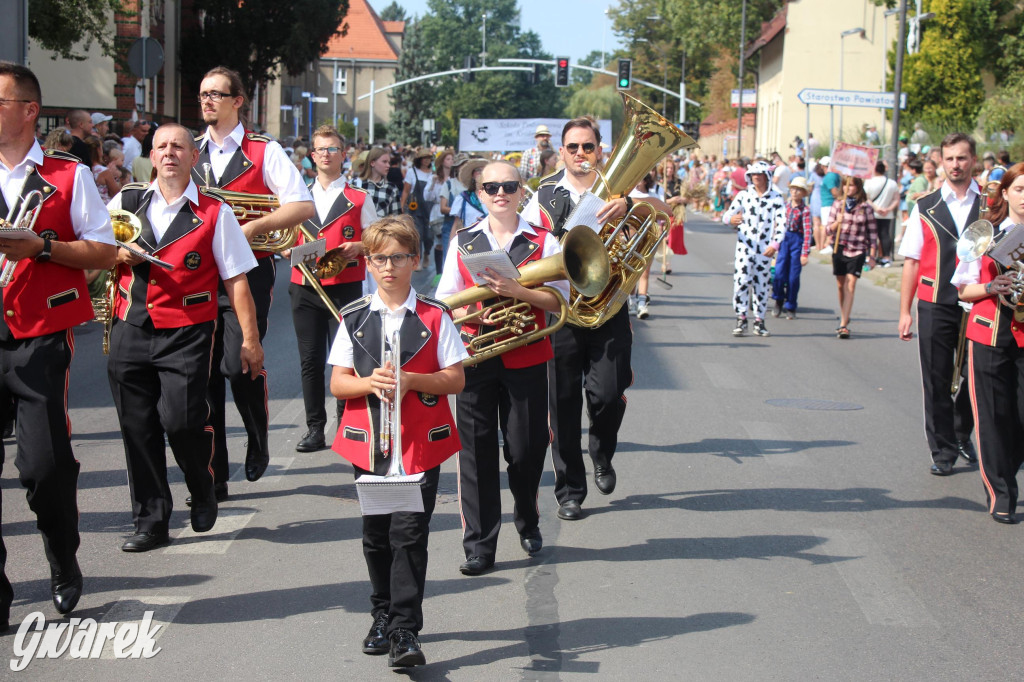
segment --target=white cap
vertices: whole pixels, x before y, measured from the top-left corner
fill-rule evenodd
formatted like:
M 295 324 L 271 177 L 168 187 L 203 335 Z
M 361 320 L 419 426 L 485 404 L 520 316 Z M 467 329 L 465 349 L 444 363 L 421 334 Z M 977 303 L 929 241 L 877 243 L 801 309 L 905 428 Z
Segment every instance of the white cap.
M 96 112 L 91 114 L 91 122 L 94 126 L 99 124 L 105 122 L 113 120 L 113 117 L 109 115 L 105 115 L 101 113 Z

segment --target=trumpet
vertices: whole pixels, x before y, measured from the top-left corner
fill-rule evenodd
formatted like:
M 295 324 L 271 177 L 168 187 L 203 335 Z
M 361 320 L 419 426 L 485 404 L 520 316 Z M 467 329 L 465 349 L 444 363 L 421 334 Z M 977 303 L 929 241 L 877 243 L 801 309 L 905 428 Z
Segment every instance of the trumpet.
M 586 225 L 577 225 L 563 239 L 561 253 L 544 258 L 519 268 L 520 276 L 517 281 L 526 288 L 532 288 L 552 280 L 567 279 L 572 287 L 583 296 L 591 296 L 601 292 L 608 285 L 611 275 L 611 266 L 602 239 Z M 455 324 L 477 323 L 485 317 L 498 325 L 495 330 L 475 336 L 466 347 L 472 355 L 463 362 L 464 366 L 471 366 L 533 342 L 552 334 L 564 325 L 569 315 L 569 305 L 555 288 L 540 286 L 542 290 L 556 294 L 560 304 L 559 317 L 553 323 L 541 328 L 532 311 L 532 305 L 512 299 L 504 299 L 457 320 Z M 474 286 L 446 298 L 442 301 L 453 310 L 495 297 L 494 291 L 485 286 Z
M 117 264 L 105 273 L 106 281 L 103 295 L 92 299 L 95 321 L 102 323 L 104 327 L 102 342 L 102 351 L 104 355 L 108 355 L 117 294 Z M 115 209 L 109 211 L 115 240 L 118 246 L 126 248 L 137 240 L 141 234 L 142 226 L 140 218 L 135 214 L 125 210 Z
M 380 411 L 379 446 L 382 457 L 387 458 L 393 454 L 386 477 L 406 476 L 402 460 L 401 421 L 401 367 L 400 334 L 397 328 L 388 340 L 388 336 L 382 328 L 381 353 L 381 368 L 390 364 L 395 376 L 395 386 L 387 403 L 381 402 Z
M 240 223 L 254 220 L 270 214 L 280 206 L 279 200 L 273 195 L 251 194 L 207 186 L 200 189 L 207 195 L 220 200 L 228 205 Z M 299 232 L 299 226 L 292 227 L 254 236 L 251 246 L 254 251 L 264 251 L 278 254 L 295 246 Z
M 0 229 L 22 229 L 33 230 L 42 204 L 42 192 L 34 189 L 22 198 L 20 210 L 15 214 L 16 203 L 11 209 L 6 219 L 0 222 Z M 3 267 L 0 271 L 0 288 L 8 286 L 13 278 L 17 262 L 9 259 L 4 253 L 0 258 L 0 263 Z M 37 201 L 34 207 L 29 208 L 33 200 Z

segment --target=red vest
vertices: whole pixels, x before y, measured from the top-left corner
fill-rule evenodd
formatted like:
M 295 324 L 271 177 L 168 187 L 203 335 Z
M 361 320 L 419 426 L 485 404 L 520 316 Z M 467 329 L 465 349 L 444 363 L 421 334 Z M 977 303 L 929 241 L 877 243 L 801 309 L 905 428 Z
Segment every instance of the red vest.
M 958 302 L 958 292 L 950 281 L 958 263 L 956 255 L 957 229 L 939 189 L 918 200 L 917 206 L 920 217 L 923 237 L 919 269 L 919 279 L 917 294 L 919 300 L 934 303 L 954 305 Z M 979 202 L 976 198 L 967 220 L 968 225 L 978 218 Z
M 1024 348 L 1024 326 L 1014 318 L 1013 310 L 1001 303 L 996 295 L 989 295 L 973 303 L 967 323 L 966 336 L 974 342 L 994 347 L 1011 347 L 1016 345 Z M 997 263 L 987 256 L 983 256 L 980 283 L 984 284 L 994 279 L 1002 270 Z
M 415 474 L 438 466 L 461 448 L 447 397 L 409 391 L 401 403 L 401 429 L 403 465 L 408 474 Z M 372 393 L 362 397 L 347 400 L 343 416 L 332 449 L 358 467 L 379 475 L 386 474 L 391 460 L 380 456 L 379 448 L 380 400 Z M 402 351 L 401 366 L 404 371 L 425 374 L 440 371 L 437 354 L 440 325 L 443 316 L 452 314 L 442 303 L 423 296 L 417 296 L 416 315 L 407 314 L 400 331 Z M 352 303 L 341 311 L 342 320 L 353 342 L 353 366 L 357 376 L 367 376 L 380 365 L 382 323 L 379 315 L 369 310 L 370 295 Z
M 36 337 L 65 330 L 94 318 L 84 272 L 51 262 L 40 263 L 30 259 L 22 259 L 15 267 L 12 281 L 2 292 L 4 319 L 13 337 L 17 339 Z M 22 192 L 23 196 L 38 188 L 43 194 L 43 201 L 34 229 L 36 233 L 53 241 L 77 241 L 70 214 L 74 180 L 78 160 L 61 153 L 55 155 L 45 154 L 43 163 L 27 177 Z
M 499 355 L 505 368 L 514 369 L 529 367 L 545 362 L 554 357 L 549 337 L 545 337 L 541 339 Z M 536 226 L 532 226 L 537 234 L 522 233 L 515 238 L 508 254 L 518 268 L 529 262 L 541 259 L 543 252 L 544 239 L 553 238 L 546 229 Z M 471 252 L 491 249 L 490 244 L 486 234 L 482 231 L 474 232 L 462 229 L 457 236 L 459 248 Z M 473 337 L 482 332 L 493 331 L 493 327 L 485 325 L 462 324 L 462 336 L 468 351 L 472 355 L 469 344 Z M 546 328 L 546 312 L 533 305 L 531 312 L 538 330 Z M 463 281 L 471 286 L 474 280 L 463 262 L 460 249 L 458 260 L 458 265 Z M 489 302 L 487 301 L 469 306 L 469 312 L 479 310 Z
M 338 196 L 326 219 L 326 224 L 321 227 L 318 214 L 305 222 L 306 228 L 318 238 L 326 238 L 326 247 L 328 251 L 344 243 L 361 241 L 361 211 L 368 196 L 365 191 L 346 185 L 342 193 Z M 365 278 L 366 272 L 365 258 L 361 256 L 356 260 L 351 261 L 343 271 L 334 277 L 320 280 L 320 284 L 325 286 L 343 283 L 360 282 Z M 295 284 L 306 285 L 305 278 L 297 268 L 292 268 L 290 281 Z M 305 243 L 304 235 L 299 234 L 298 244 Z
M 200 192 L 198 205 L 186 201 L 152 254 L 175 267 L 169 271 L 147 262 L 131 267 L 125 264 L 118 265 L 118 280 L 119 294 L 116 309 L 118 319 L 140 325 L 148 314 L 155 328 L 179 328 L 216 319 L 218 311 L 217 295 L 220 278 L 212 247 L 218 214 L 222 203 Z M 123 206 L 144 218 L 152 193 L 132 187 L 122 192 Z M 134 308 L 145 305 L 145 310 Z

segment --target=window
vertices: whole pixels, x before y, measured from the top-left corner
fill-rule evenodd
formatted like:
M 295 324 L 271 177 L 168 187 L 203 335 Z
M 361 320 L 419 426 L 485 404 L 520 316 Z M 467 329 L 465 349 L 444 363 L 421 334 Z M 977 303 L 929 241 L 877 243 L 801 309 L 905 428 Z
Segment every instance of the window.
M 347 95 L 347 69 L 338 68 L 334 90 L 334 94 L 343 95 Z

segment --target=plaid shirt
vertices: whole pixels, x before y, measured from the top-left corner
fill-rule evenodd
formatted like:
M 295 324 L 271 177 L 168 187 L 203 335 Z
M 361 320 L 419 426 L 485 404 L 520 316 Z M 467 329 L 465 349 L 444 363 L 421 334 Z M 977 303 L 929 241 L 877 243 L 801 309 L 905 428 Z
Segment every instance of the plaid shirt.
M 803 233 L 803 242 L 801 250 L 801 257 L 809 256 L 810 245 L 812 232 L 812 225 L 810 209 L 806 204 L 802 203 L 798 206 L 788 203 L 786 213 L 786 228 L 787 232 L 792 232 Z
M 842 246 L 842 255 L 851 257 L 860 255 L 878 244 L 877 227 L 873 210 L 868 202 L 864 201 L 857 204 L 852 211 L 845 211 L 845 200 L 840 198 L 835 201 L 831 207 L 826 234 L 830 242 L 835 242 L 834 236 L 836 223 L 841 219 L 842 223 L 838 240 L 838 246 Z
M 525 151 L 522 155 L 519 170 L 524 181 L 536 176 L 540 174 L 540 160 L 541 150 L 536 146 Z
M 357 178 L 351 185 L 367 192 L 375 207 L 378 218 L 400 213 L 399 199 L 401 194 L 396 187 L 385 179 L 378 185 L 367 179 Z

